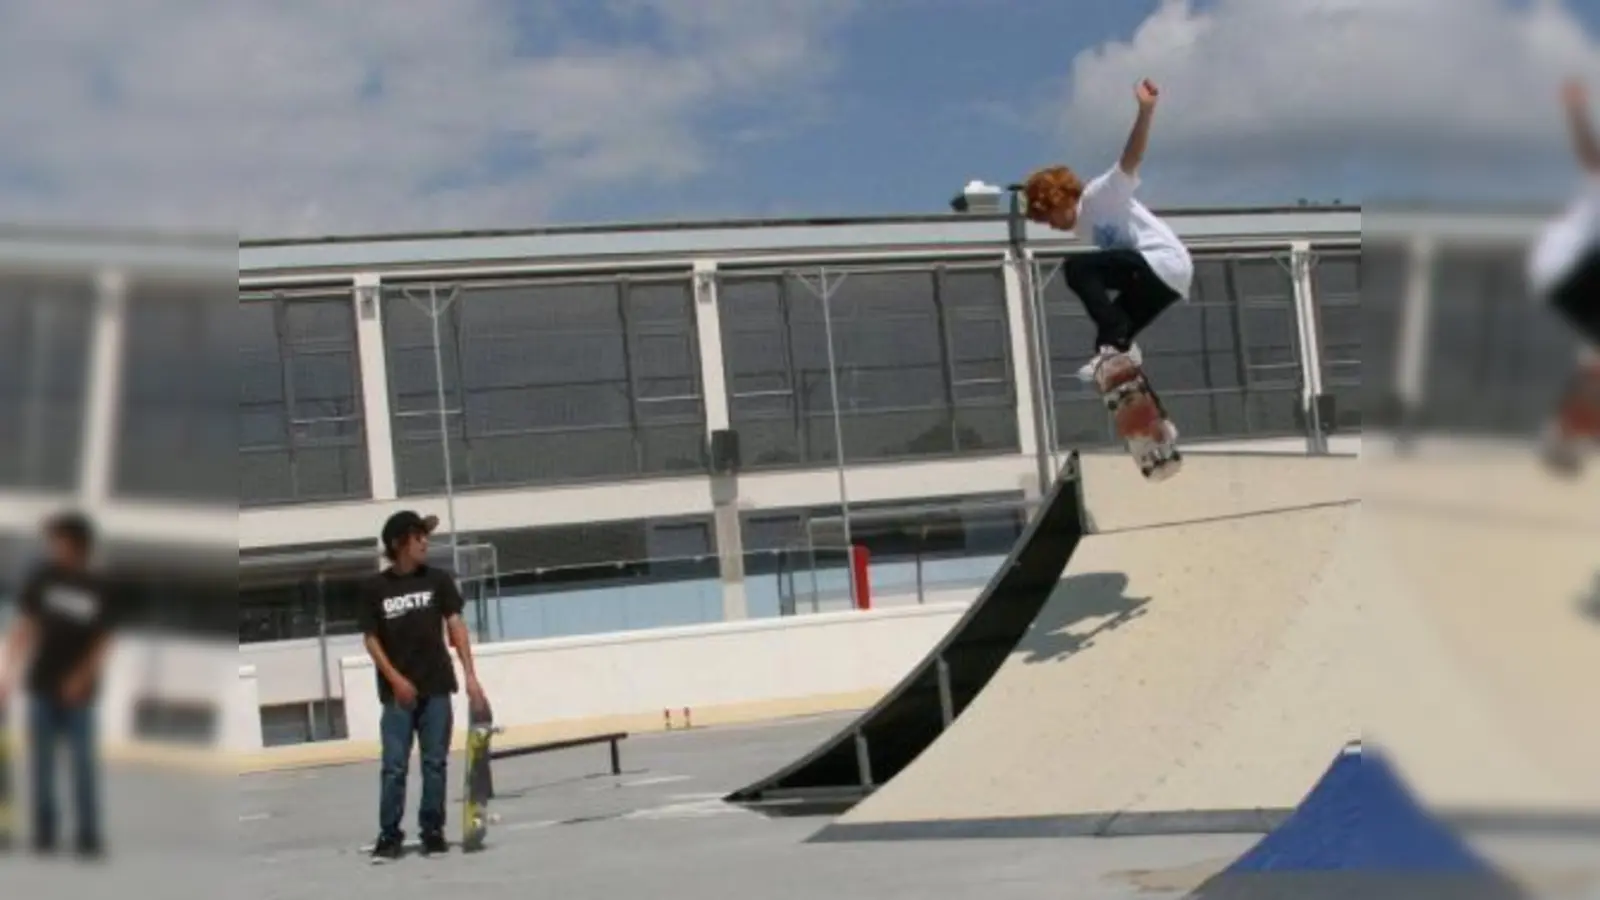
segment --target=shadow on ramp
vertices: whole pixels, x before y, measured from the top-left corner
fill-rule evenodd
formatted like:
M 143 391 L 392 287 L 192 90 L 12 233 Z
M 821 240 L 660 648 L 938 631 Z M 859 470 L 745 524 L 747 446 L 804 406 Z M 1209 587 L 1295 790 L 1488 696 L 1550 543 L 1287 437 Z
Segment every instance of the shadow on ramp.
M 1083 534 L 1083 505 L 1077 453 L 1071 455 L 1035 515 L 1002 565 L 951 632 L 897 685 L 874 706 L 832 738 L 783 770 L 727 796 L 726 801 L 776 816 L 841 813 L 900 772 L 943 733 L 1000 668 L 1060 586 L 1062 575 Z M 1061 641 L 1062 652 L 1072 652 L 1072 639 Z
M 1021 642 L 1021 661 L 1029 665 L 1063 661 L 1092 646 L 1096 637 L 1122 626 L 1141 615 L 1150 598 L 1131 598 L 1124 596 L 1131 580 L 1124 573 L 1087 573 L 1064 578 Z M 1088 632 L 1078 633 L 1071 630 L 1076 624 L 1093 619 L 1105 619 Z

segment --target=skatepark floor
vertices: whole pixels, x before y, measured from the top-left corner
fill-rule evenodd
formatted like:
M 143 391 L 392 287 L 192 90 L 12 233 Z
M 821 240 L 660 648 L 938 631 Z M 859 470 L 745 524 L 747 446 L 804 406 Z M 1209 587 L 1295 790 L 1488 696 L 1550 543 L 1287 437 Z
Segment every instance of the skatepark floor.
M 622 744 L 623 776 L 610 777 L 605 746 L 499 761 L 495 769 L 497 823 L 484 853 L 404 860 L 373 866 L 359 852 L 375 830 L 376 767 L 369 764 L 240 778 L 244 897 L 324 898 L 373 887 L 392 900 L 434 898 L 463 887 L 479 898 L 523 898 L 533 896 L 700 898 L 718 896 L 884 900 L 931 897 L 1037 898 L 1042 891 L 1079 897 L 1159 897 L 1115 876 L 1116 870 L 1231 859 L 1251 843 L 1244 837 L 1063 842 L 1025 841 L 825 846 L 804 843 L 828 820 L 821 818 L 774 819 L 729 806 L 719 800 L 727 791 L 775 768 L 838 729 L 846 719 L 830 716 L 774 724 L 635 736 Z M 408 839 L 413 838 L 417 778 L 413 772 L 407 819 Z M 453 759 L 451 793 L 452 841 L 459 793 Z
M 500 761 L 495 768 L 497 822 L 482 853 L 370 863 L 361 849 L 373 839 L 378 767 L 368 763 L 207 780 L 118 767 L 107 772 L 106 796 L 112 859 L 92 867 L 19 855 L 0 857 L 0 888 L 34 898 L 210 898 L 223 889 L 233 896 L 277 900 L 347 896 L 377 888 L 387 900 L 436 899 L 465 889 L 481 900 L 535 896 L 695 898 L 722 897 L 893 900 L 934 897 L 1011 898 L 1177 898 L 1255 843 L 1251 835 L 1052 840 L 1048 839 L 806 844 L 827 818 L 770 818 L 721 803 L 724 793 L 776 768 L 842 727 L 849 716 L 824 716 L 780 723 L 634 736 L 622 744 L 622 776 L 611 777 L 605 745 Z M 1574 860 L 1593 857 L 1592 842 L 1564 847 L 1541 846 L 1529 852 L 1571 870 Z M 451 838 L 457 839 L 461 768 L 452 758 L 449 804 Z M 415 838 L 416 769 L 413 763 L 406 818 L 407 838 Z
M 718 896 L 884 900 L 936 897 L 1011 898 L 1065 896 L 1088 898 L 1176 898 L 1255 843 L 1250 835 L 1102 839 L 805 844 L 828 821 L 823 818 L 770 818 L 721 803 L 723 794 L 785 763 L 843 725 L 847 717 L 825 716 L 774 724 L 635 736 L 622 744 L 622 776 L 610 776 L 605 745 L 500 761 L 495 768 L 497 822 L 484 852 L 432 858 L 413 856 L 374 867 L 361 852 L 375 831 L 376 765 L 364 764 L 242 777 L 238 782 L 237 832 L 242 855 L 229 882 L 255 898 L 327 898 L 378 887 L 388 900 L 447 896 L 460 887 L 485 900 L 534 896 L 699 898 Z M 451 760 L 450 808 L 452 841 L 458 827 L 460 762 Z M 414 765 L 405 821 L 409 839 L 414 837 L 417 778 Z

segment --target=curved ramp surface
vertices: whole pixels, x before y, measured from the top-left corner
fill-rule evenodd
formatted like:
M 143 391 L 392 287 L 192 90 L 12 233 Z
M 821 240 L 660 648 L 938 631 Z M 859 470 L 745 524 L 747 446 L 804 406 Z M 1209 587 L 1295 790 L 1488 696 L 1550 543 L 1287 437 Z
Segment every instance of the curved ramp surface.
M 904 680 L 841 732 L 784 770 L 727 796 L 726 801 L 748 805 L 829 799 L 849 803 L 898 774 L 946 730 L 1003 664 L 1055 588 L 1082 535 L 1082 513 L 1075 457 L 1071 457 L 1008 557 L 957 625 Z
M 1593 533 L 1518 531 L 1452 516 L 1426 524 L 1355 500 L 1086 536 L 1060 589 L 986 690 L 952 729 L 895 779 L 820 833 L 816 840 L 1268 830 L 1291 811 L 1325 769 L 1329 750 L 1362 737 L 1379 742 L 1424 802 L 1460 810 L 1590 816 L 1600 805 L 1594 726 L 1575 721 L 1595 672 L 1600 629 L 1584 624 L 1571 593 L 1598 556 Z M 1403 473 L 1386 481 L 1391 494 L 1417 488 Z M 1327 461 L 1304 461 L 1303 472 L 1330 472 Z M 1106 584 L 1121 589 L 1108 603 Z

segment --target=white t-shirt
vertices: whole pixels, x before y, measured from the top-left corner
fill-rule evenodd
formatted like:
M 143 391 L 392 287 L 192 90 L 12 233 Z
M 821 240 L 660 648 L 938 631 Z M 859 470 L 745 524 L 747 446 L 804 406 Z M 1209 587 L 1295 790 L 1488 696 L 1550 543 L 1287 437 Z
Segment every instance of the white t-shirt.
M 1533 299 L 1542 302 L 1547 300 L 1551 291 L 1572 272 L 1589 251 L 1600 245 L 1600 176 L 1589 176 L 1576 199 L 1560 217 L 1546 226 L 1534 244 L 1530 255 L 1528 272 Z
M 1138 176 L 1125 173 L 1118 164 L 1087 183 L 1080 198 L 1075 232 L 1102 249 L 1135 249 L 1142 255 L 1159 278 L 1187 301 L 1193 275 L 1193 259 L 1174 231 L 1133 196 L 1140 183 Z

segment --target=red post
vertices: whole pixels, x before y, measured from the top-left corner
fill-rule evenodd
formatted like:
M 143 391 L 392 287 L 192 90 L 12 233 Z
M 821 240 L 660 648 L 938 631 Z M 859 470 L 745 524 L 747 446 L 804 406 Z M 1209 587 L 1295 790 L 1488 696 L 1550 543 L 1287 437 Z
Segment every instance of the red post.
M 861 545 L 854 545 L 851 549 L 851 575 L 856 608 L 863 610 L 871 609 L 871 600 L 869 570 L 870 554 L 867 548 Z

